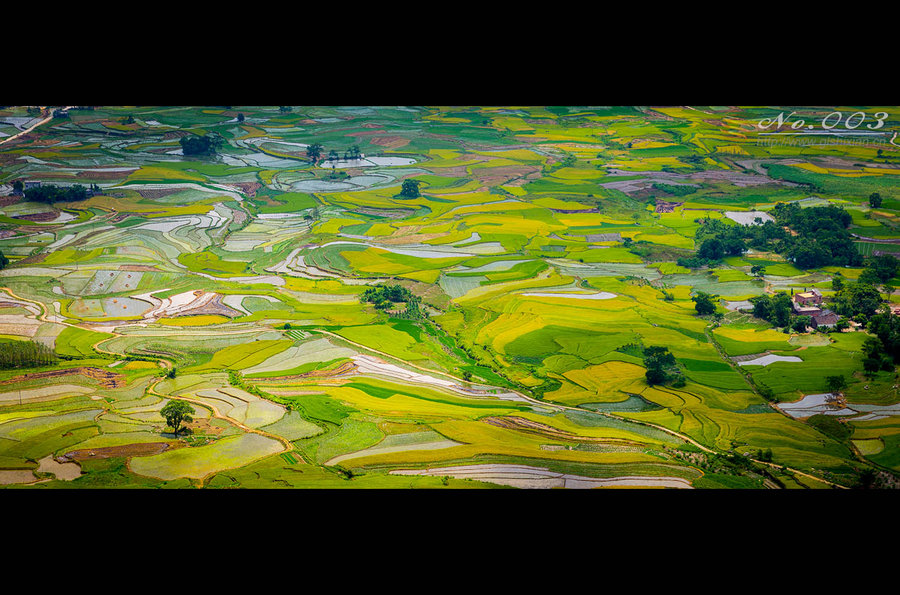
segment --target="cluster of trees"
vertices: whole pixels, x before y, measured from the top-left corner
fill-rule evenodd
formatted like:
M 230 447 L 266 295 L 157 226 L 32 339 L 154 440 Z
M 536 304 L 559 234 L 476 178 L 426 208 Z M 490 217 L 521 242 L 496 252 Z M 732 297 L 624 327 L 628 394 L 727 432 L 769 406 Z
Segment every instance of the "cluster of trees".
M 43 344 L 32 341 L 23 341 L 13 340 L 0 344 L 0 369 L 19 368 L 24 368 L 54 364 L 57 360 L 57 355 L 53 349 Z
M 414 294 L 408 289 L 400 285 L 394 284 L 379 284 L 365 290 L 361 298 L 365 302 L 374 304 L 376 309 L 383 310 L 389 309 L 396 303 L 406 303 L 406 312 L 409 317 L 418 318 L 421 312 L 420 307 L 421 301 L 419 297 Z
M 864 262 L 856 247 L 853 238 L 847 230 L 852 221 L 852 217 L 846 210 L 832 205 L 802 208 L 796 203 L 778 203 L 771 212 L 778 226 L 787 227 L 796 232 L 798 236 L 788 235 L 780 240 L 777 251 L 792 260 L 798 268 L 805 269 L 827 266 L 859 266 Z
M 832 308 L 837 314 L 865 323 L 869 318 L 876 314 L 882 303 L 882 298 L 877 288 L 870 284 L 862 282 L 841 284 L 833 299 Z
M 678 262 L 683 266 L 698 265 L 702 266 L 729 256 L 737 256 L 748 248 L 779 253 L 792 261 L 798 268 L 807 269 L 825 266 L 861 266 L 863 261 L 847 228 L 852 222 L 852 216 L 843 209 L 832 205 L 802 208 L 796 203 L 778 203 L 770 213 L 774 218 L 774 222 L 757 220 L 758 225 L 727 225 L 720 220 L 703 219 L 696 235 L 699 246 L 696 257 Z
M 76 183 L 75 185 L 67 187 L 62 187 L 51 185 L 43 185 L 30 188 L 24 191 L 24 195 L 27 201 L 31 201 L 49 204 L 57 202 L 67 202 L 85 200 L 88 196 L 88 188 Z M 92 184 L 90 188 L 91 194 L 101 191 L 98 185 Z
M 893 371 L 894 367 L 900 360 L 900 319 L 891 313 L 888 308 L 884 308 L 868 320 L 867 328 L 874 336 L 867 338 L 863 345 L 862 350 L 864 356 L 863 367 L 867 374 L 873 374 L 879 370 Z
M 708 315 L 716 313 L 716 307 L 715 300 L 718 296 L 705 293 L 699 290 L 691 299 L 695 302 L 695 308 L 699 316 L 700 315 Z
M 361 153 L 359 145 L 353 145 L 346 151 L 344 153 L 342 157 L 343 160 L 349 160 L 358 159 L 361 157 Z M 336 151 L 332 149 L 329 152 L 328 156 L 326 160 L 329 161 L 333 161 L 341 159 Z
M 681 387 L 685 386 L 686 382 L 682 373 L 678 368 L 674 355 L 670 353 L 667 347 L 654 346 L 644 348 L 643 352 L 644 364 L 646 368 L 645 378 L 650 385 L 666 384 L 671 381 L 673 387 Z
M 347 160 L 359 159 L 362 156 L 359 145 L 354 145 L 345 151 L 341 158 L 335 149 L 330 150 L 325 161 L 336 161 L 340 159 Z M 321 143 L 315 143 L 308 146 L 306 152 L 308 158 L 315 163 L 320 159 L 324 148 Z
M 401 191 L 399 196 L 405 198 L 416 198 L 420 196 L 419 189 L 420 181 L 411 179 L 407 179 L 402 182 Z
M 193 135 L 182 137 L 179 141 L 182 148 L 183 155 L 214 155 L 224 143 L 224 139 L 219 135 L 215 133 L 209 133 L 203 136 Z
M 786 327 L 790 325 L 792 308 L 792 301 L 790 295 L 785 292 L 776 292 L 773 296 L 763 295 L 754 297 L 749 300 L 753 306 L 753 316 L 766 320 L 777 327 Z
M 4 269 L 8 264 L 9 263 L 9 259 L 0 251 L 0 270 Z
M 900 271 L 900 261 L 893 256 L 887 255 L 872 256 L 866 261 L 866 265 L 857 282 L 873 285 L 878 284 L 888 284 Z

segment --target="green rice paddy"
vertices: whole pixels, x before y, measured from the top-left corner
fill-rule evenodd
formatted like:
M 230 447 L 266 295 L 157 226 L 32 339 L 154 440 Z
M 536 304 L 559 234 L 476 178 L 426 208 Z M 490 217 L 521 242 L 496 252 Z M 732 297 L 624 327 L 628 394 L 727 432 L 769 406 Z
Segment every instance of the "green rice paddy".
M 900 204 L 895 147 L 838 146 L 784 147 L 761 145 L 751 130 L 770 108 L 492 107 L 131 107 L 75 109 L 0 147 L 0 251 L 10 261 L 0 272 L 0 346 L 36 342 L 54 350 L 55 360 L 0 368 L 0 471 L 31 470 L 48 455 L 79 464 L 81 475 L 68 481 L 39 471 L 34 480 L 7 484 L 28 489 L 129 487 L 233 488 L 443 488 L 506 487 L 485 480 L 398 474 L 452 466 L 511 465 L 588 478 L 667 478 L 680 487 L 715 489 L 853 487 L 867 468 L 877 471 L 881 487 L 894 486 L 900 469 L 900 406 L 894 369 L 865 375 L 863 345 L 868 331 L 798 333 L 737 310 L 699 316 L 692 298 L 703 292 L 734 303 L 769 293 L 818 287 L 832 300 L 831 279 L 857 280 L 863 268 L 828 267 L 808 270 L 777 254 L 748 252 L 702 266 L 678 259 L 695 255 L 703 217 L 725 221 L 725 211 L 771 210 L 778 201 L 840 205 L 850 213 L 858 251 L 865 256 L 900 252 Z M 846 438 L 778 407 L 829 391 L 828 376 L 844 375 L 846 407 L 878 407 L 878 414 L 837 416 Z M 100 186 L 96 194 L 80 201 L 46 205 L 12 193 L 14 181 Z M 673 357 L 679 382 L 648 384 L 644 349 L 664 346 Z M 216 154 L 184 157 L 178 137 L 188 134 L 221 136 Z M 171 399 L 186 399 L 196 412 L 178 436 L 160 412 Z M 405 287 L 408 301 L 368 302 L 366 289 L 381 283 Z M 762 355 L 794 356 L 802 360 L 745 366 L 739 364 Z M 25 107 L 3 107 L 0 122 L 27 114 Z M 405 179 L 418 181 L 418 197 L 403 193 Z M 754 457 L 770 451 L 777 472 Z M 900 122 L 897 108 L 869 108 L 889 113 L 889 122 Z M 870 193 L 881 193 L 881 207 L 869 207 Z M 514 488 L 530 486 L 525 475 L 513 477 Z M 356 151 L 363 157 L 348 165 L 341 157 Z M 321 143 L 319 164 L 306 150 Z M 734 452 L 752 454 L 736 467 Z

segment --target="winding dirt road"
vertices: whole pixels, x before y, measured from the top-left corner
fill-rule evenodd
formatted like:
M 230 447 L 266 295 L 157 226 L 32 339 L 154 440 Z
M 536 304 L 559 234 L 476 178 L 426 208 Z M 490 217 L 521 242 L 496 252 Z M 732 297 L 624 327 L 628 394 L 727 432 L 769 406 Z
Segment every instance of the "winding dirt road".
M 39 121 L 28 128 L 20 132 L 6 138 L 0 140 L 0 145 L 9 142 L 27 134 L 31 132 L 38 127 L 54 119 L 53 118 L 52 113 L 51 115 Z M 70 109 L 76 106 L 66 106 L 65 109 Z M 41 109 L 46 109 L 42 107 Z

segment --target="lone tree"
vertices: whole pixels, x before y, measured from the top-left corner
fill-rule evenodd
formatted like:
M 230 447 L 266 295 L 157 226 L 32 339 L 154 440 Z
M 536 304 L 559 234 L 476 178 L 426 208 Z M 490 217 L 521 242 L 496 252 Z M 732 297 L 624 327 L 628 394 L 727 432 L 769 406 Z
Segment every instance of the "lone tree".
M 179 432 L 182 422 L 193 422 L 192 415 L 196 413 L 194 409 L 188 402 L 180 400 L 171 400 L 160 412 L 162 416 L 166 419 L 168 425 L 172 427 L 176 436 Z
M 763 276 L 765 272 L 765 267 L 762 265 L 753 265 L 750 272 L 753 276 L 758 278 Z
M 869 199 L 869 203 L 871 208 L 880 208 L 882 204 L 883 199 L 878 192 L 875 192 L 870 195 Z
M 418 189 L 420 182 L 416 180 L 410 179 L 403 180 L 400 196 L 406 198 L 416 198 L 420 196 L 419 190 Z
M 315 163 L 319 160 L 322 151 L 324 147 L 319 143 L 315 143 L 307 147 L 306 153 L 309 159 Z

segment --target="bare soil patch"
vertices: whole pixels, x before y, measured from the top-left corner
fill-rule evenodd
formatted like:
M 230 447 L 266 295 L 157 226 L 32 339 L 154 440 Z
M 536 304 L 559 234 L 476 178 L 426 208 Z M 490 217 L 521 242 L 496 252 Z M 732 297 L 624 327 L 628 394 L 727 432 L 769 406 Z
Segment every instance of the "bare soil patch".
M 75 174 L 75 177 L 92 180 L 113 180 L 127 177 L 128 172 L 118 171 L 105 171 L 102 169 L 92 169 L 90 170 L 83 170 Z
M 220 315 L 232 318 L 243 316 L 244 314 L 220 302 L 224 296 L 217 294 L 208 302 L 196 307 L 179 312 L 174 316 L 215 315 Z M 200 291 L 193 292 L 199 296 L 204 293 Z
M 144 456 L 148 456 L 158 454 L 168 450 L 184 447 L 185 445 L 162 442 L 157 443 L 141 443 L 117 446 L 77 450 L 69 452 L 59 458 L 71 461 L 81 461 L 95 459 L 104 459 L 121 457 Z
M 270 377 L 257 380 L 272 381 L 284 381 L 311 378 L 325 378 L 334 377 L 351 373 L 357 369 L 357 365 L 353 362 L 349 361 L 335 368 L 327 370 L 314 370 L 310 372 L 300 374 Z
M 236 182 L 236 183 L 229 184 L 237 188 L 243 193 L 252 198 L 256 196 L 256 191 L 262 187 L 261 183 L 255 182 Z
M 400 136 L 384 134 L 380 134 L 370 139 L 370 144 L 384 147 L 390 149 L 395 149 L 404 147 L 409 144 L 410 140 L 404 137 Z
M 42 263 L 48 255 L 47 253 L 41 253 L 43 254 L 32 255 L 19 260 L 16 264 L 23 265 L 34 265 Z
M 21 215 L 11 217 L 15 219 L 25 220 L 33 222 L 48 222 L 54 220 L 60 215 L 56 212 L 49 211 L 51 212 L 31 213 L 33 214 Z

